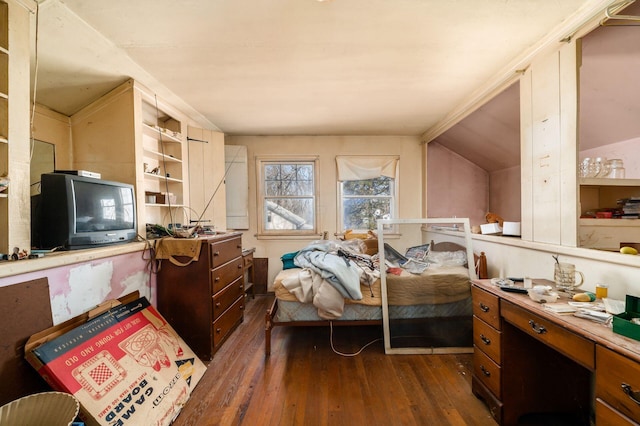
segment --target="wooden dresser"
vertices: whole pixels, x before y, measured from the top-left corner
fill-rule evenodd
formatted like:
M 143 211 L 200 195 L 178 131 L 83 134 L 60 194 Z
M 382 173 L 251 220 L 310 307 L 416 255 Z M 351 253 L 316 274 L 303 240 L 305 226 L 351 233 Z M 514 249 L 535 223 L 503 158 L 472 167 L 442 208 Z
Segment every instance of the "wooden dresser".
M 640 342 L 615 334 L 609 327 L 570 315 L 562 315 L 551 312 L 525 295 L 505 292 L 486 280 L 475 280 L 472 287 L 474 319 L 474 372 L 472 380 L 472 392 L 487 404 L 493 417 L 500 425 L 533 424 L 592 424 L 595 419 L 595 425 L 637 425 L 640 420 Z M 537 284 L 551 284 L 540 279 Z
M 229 233 L 201 239 L 201 249 L 198 259 L 185 266 L 179 266 L 167 260 L 163 260 L 157 279 L 157 302 L 159 311 L 198 356 L 203 360 L 211 360 L 214 354 L 233 331 L 243 321 L 244 299 L 244 265 L 243 261 L 241 233 Z M 176 257 L 177 260 L 187 264 L 188 258 Z

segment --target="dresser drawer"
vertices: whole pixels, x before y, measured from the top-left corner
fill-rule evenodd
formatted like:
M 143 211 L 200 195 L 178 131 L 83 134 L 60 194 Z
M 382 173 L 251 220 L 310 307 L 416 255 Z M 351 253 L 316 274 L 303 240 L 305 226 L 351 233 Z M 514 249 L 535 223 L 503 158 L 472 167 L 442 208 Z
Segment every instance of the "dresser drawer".
M 221 290 L 230 283 L 243 275 L 243 261 L 241 257 L 239 257 L 211 271 L 211 275 L 212 291 L 214 294 Z
M 233 239 L 210 243 L 210 256 L 211 268 L 215 268 L 222 265 L 235 258 L 242 256 L 242 242 L 241 238 L 231 238 Z
M 595 369 L 595 343 L 592 341 L 571 332 L 533 313 L 519 307 L 507 301 L 503 300 L 500 307 L 503 318 L 528 334 L 569 357 L 575 361 L 591 370 Z
M 501 333 L 497 330 L 475 316 L 473 318 L 473 342 L 476 347 L 480 349 L 494 361 L 498 364 L 501 364 Z
M 501 368 L 482 351 L 478 347 L 474 347 L 474 354 L 473 358 L 474 374 L 498 399 L 501 399 Z
M 601 426 L 637 426 L 638 424 L 622 414 L 603 401 L 599 398 L 596 398 L 595 411 L 596 425 Z
M 500 321 L 499 298 L 496 296 L 477 287 L 472 286 L 473 310 L 473 314 L 497 330 L 501 330 Z
M 596 360 L 598 368 L 596 370 L 596 397 L 601 399 L 611 406 L 616 410 L 635 421 L 640 423 L 640 364 L 604 347 L 598 345 L 596 349 Z
M 244 296 L 244 292 L 243 277 L 240 277 L 235 281 L 221 291 L 215 294 L 213 298 L 213 318 L 216 319 L 236 301 L 240 297 Z
M 213 323 L 213 338 L 214 348 L 221 344 L 224 340 L 242 320 L 243 316 L 244 302 L 244 298 L 240 298 L 235 303 L 218 318 Z

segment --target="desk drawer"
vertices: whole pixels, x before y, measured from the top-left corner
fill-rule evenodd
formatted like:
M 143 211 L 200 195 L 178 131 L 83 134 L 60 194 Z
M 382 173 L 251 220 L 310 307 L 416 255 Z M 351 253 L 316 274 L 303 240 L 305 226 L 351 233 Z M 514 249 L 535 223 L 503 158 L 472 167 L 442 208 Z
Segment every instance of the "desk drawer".
M 501 399 L 501 368 L 484 353 L 478 347 L 474 347 L 474 356 L 473 358 L 474 374 L 498 399 Z
M 213 322 L 213 337 L 214 347 L 218 347 L 242 320 L 243 316 L 244 302 L 244 298 L 239 298 L 237 302 L 235 303 L 217 319 Z
M 472 286 L 473 310 L 473 314 L 494 328 L 500 331 L 500 321 L 499 298 L 496 296 L 477 287 Z
M 242 257 L 242 241 L 240 237 L 218 242 L 210 243 L 211 268 L 216 268 L 237 257 Z
M 216 319 L 239 298 L 244 295 L 244 287 L 242 278 L 238 278 L 238 279 L 221 291 L 215 294 L 213 298 L 213 318 Z
M 498 364 L 501 364 L 501 333 L 481 320 L 474 316 L 473 319 L 473 342 L 475 346 L 479 348 L 493 360 Z
M 640 422 L 640 364 L 613 351 L 598 345 L 596 349 L 596 360 L 598 368 L 596 370 L 596 397 L 600 398 L 619 412 L 637 422 Z
M 211 271 L 211 275 L 212 291 L 214 294 L 223 289 L 227 285 L 239 277 L 243 275 L 243 261 L 241 257 L 239 257 L 226 264 Z
M 507 301 L 503 300 L 500 307 L 503 318 L 525 332 L 529 335 L 541 341 L 591 370 L 595 369 L 595 343 L 587 339 L 573 333 L 533 313 L 519 307 Z
M 601 426 L 637 426 L 638 424 L 627 417 L 623 415 L 599 398 L 597 397 L 595 407 L 596 421 L 596 425 Z

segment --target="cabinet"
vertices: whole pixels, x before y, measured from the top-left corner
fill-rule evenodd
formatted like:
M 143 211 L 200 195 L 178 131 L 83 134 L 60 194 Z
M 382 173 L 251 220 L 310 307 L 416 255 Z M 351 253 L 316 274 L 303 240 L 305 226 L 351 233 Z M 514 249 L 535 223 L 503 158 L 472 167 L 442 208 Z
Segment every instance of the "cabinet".
M 216 352 L 233 331 L 243 321 L 244 299 L 244 265 L 242 253 L 241 233 L 231 233 L 208 238 L 203 238 L 201 242 L 201 251 L 197 261 L 192 262 L 185 266 L 179 266 L 166 260 L 162 261 L 157 280 L 157 302 L 159 311 L 198 356 L 204 360 L 210 360 Z
M 139 235 L 146 235 L 145 223 L 161 224 L 166 227 L 170 223 L 187 223 L 183 207 L 189 205 L 187 170 L 186 116 L 155 96 L 146 88 L 133 80 L 129 80 L 71 117 L 74 168 L 99 172 L 103 179 L 129 183 L 135 185 Z
M 201 225 L 224 230 L 229 228 L 226 221 L 225 210 L 226 174 L 228 170 L 224 165 L 224 133 L 188 126 L 189 199 L 191 203 L 189 207 L 190 223 L 193 224 L 199 221 Z
M 584 247 L 617 251 L 620 247 L 620 242 L 640 242 L 640 219 L 631 219 L 579 218 L 579 246 Z M 581 217 L 590 211 L 608 208 L 616 208 L 618 199 L 634 197 L 640 197 L 640 179 L 614 179 L 583 178 L 579 179 L 580 194 L 580 211 Z

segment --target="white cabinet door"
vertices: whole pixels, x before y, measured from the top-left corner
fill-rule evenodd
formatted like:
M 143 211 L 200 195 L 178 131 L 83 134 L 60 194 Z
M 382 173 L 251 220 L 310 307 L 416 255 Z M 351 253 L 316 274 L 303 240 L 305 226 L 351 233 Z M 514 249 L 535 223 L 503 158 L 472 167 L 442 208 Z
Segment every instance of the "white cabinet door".
M 227 229 L 249 230 L 248 186 L 247 146 L 225 145 L 226 195 Z

